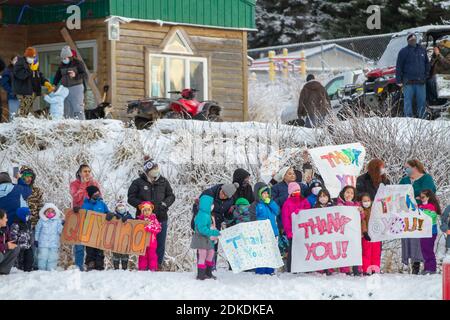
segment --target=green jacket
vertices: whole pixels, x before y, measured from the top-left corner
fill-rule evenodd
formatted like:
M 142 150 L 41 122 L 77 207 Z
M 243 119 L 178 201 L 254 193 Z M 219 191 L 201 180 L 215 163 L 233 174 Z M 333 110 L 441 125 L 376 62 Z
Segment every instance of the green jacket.
M 414 196 L 416 197 L 420 196 L 420 193 L 424 190 L 429 189 L 433 191 L 433 193 L 436 193 L 436 187 L 432 177 L 428 174 L 424 174 L 421 178 L 417 180 L 412 184 L 414 191 Z M 400 180 L 399 184 L 411 184 L 411 180 L 410 177 L 406 176 Z

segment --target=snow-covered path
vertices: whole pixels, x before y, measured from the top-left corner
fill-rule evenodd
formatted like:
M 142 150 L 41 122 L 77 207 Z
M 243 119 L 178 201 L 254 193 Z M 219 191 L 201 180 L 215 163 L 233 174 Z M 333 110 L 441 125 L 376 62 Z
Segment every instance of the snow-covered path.
M 27 299 L 169 299 L 192 299 L 196 300 L 211 299 L 246 299 L 253 300 L 276 299 L 418 299 L 441 299 L 442 294 L 441 283 L 441 275 L 416 276 L 397 274 L 376 275 L 371 277 L 350 277 L 341 274 L 330 276 L 315 274 L 281 274 L 274 276 L 257 276 L 251 273 L 234 274 L 227 271 L 218 271 L 218 281 L 208 280 L 202 282 L 195 280 L 193 272 L 175 273 L 161 272 L 157 273 L 129 271 L 80 272 L 76 270 L 24 273 L 17 270 L 7 276 L 0 276 L 0 300 Z

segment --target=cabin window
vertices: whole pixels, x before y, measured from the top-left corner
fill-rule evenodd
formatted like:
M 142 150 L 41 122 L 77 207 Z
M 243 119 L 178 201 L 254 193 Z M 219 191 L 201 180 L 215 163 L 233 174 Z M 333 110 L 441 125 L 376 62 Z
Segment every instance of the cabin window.
M 179 95 L 169 93 L 169 91 L 180 91 L 186 88 L 193 88 L 198 90 L 196 98 L 200 101 L 208 99 L 208 95 L 207 59 L 198 57 L 166 55 L 162 54 L 149 54 L 149 69 L 150 75 L 146 75 L 150 78 L 150 89 L 149 87 L 150 96 L 157 97 L 175 98 Z

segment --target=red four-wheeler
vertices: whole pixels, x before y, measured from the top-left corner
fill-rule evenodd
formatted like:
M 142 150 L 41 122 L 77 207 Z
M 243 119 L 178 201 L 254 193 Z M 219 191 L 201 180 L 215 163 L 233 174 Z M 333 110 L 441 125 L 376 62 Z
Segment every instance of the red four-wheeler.
M 367 79 L 364 84 L 364 105 L 369 108 L 375 110 L 379 110 L 383 112 L 389 112 L 393 116 L 400 116 L 403 112 L 403 97 L 401 87 L 396 84 L 396 62 L 399 51 L 407 45 L 407 35 L 410 33 L 415 33 L 417 37 L 417 42 L 425 47 L 430 57 L 438 40 L 446 36 L 450 35 L 450 25 L 429 25 L 405 30 L 393 35 L 385 51 L 376 65 L 377 68 L 372 70 L 366 74 Z M 431 105 L 427 105 L 427 116 L 431 119 L 435 119 L 445 112 L 449 106 L 448 99 L 440 99 Z
M 213 101 L 199 101 L 195 98 L 197 90 L 192 88 L 188 88 L 181 91 L 170 91 L 167 93 L 181 95 L 181 97 L 177 99 L 163 98 L 153 97 L 139 100 L 129 101 L 127 107 L 128 114 L 134 114 L 134 118 L 135 124 L 138 129 L 148 128 L 156 120 L 161 118 L 178 119 L 189 119 L 207 121 L 221 121 L 221 108 L 217 102 Z

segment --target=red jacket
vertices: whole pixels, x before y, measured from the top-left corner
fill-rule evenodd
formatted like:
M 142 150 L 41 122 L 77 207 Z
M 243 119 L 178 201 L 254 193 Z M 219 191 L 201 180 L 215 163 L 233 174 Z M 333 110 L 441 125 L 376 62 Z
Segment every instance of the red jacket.
M 100 186 L 97 181 L 93 180 L 93 179 L 87 182 L 82 182 L 78 179 L 70 183 L 70 193 L 72 197 L 72 204 L 73 208 L 77 207 L 81 208 L 83 204 L 84 199 L 88 197 L 88 195 L 86 189 L 87 187 L 92 185 L 98 187 L 100 190 Z

